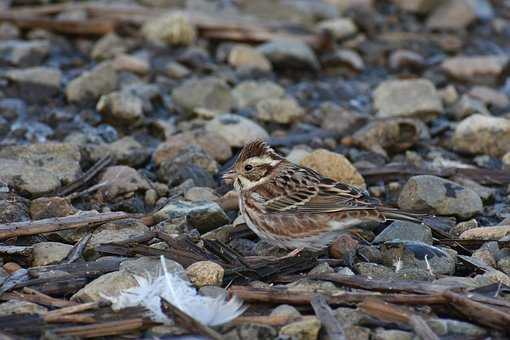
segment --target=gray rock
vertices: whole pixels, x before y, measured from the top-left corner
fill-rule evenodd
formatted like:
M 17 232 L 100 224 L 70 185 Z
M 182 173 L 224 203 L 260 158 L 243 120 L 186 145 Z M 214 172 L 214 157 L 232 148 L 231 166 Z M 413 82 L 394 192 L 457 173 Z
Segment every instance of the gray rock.
M 118 55 L 125 53 L 128 49 L 130 44 L 127 40 L 123 39 L 114 33 L 109 33 L 100 38 L 95 44 L 93 48 L 92 47 L 91 57 L 95 59 L 101 60 L 106 59 L 111 59 Z
M 228 57 L 228 63 L 232 66 L 239 70 L 245 70 L 252 71 L 250 70 L 268 71 L 272 71 L 272 66 L 268 59 L 261 53 L 256 49 L 248 45 L 241 44 L 233 46 L 230 51 Z
M 388 117 L 401 116 L 412 117 L 429 120 L 444 112 L 441 99 L 434 85 L 430 80 L 424 79 L 416 79 L 414 80 L 390 80 L 382 82 L 376 89 L 373 94 L 374 100 L 374 107 L 377 112 L 377 117 Z
M 510 60 L 509 56 L 501 55 L 475 56 L 463 56 L 459 56 L 448 58 L 441 63 L 441 69 L 445 71 L 450 77 L 463 81 L 478 84 L 492 85 L 496 84 L 498 80 L 505 70 Z
M 465 188 L 454 182 L 434 176 L 426 175 L 421 175 L 410 178 L 399 195 L 398 202 L 400 208 L 413 211 L 426 211 L 441 215 L 454 215 L 466 219 L 478 213 L 482 212 L 483 206 L 481 199 L 475 192 L 470 189 Z
M 361 275 L 370 279 L 387 280 L 391 280 L 395 278 L 395 273 L 392 268 L 373 263 L 361 262 L 356 264 L 356 269 L 359 273 Z
M 441 4 L 428 18 L 426 24 L 429 29 L 450 30 L 462 30 L 477 19 L 491 19 L 494 15 L 492 8 L 489 2 L 485 0 L 477 0 L 473 1 L 469 0 L 449 0 L 441 3 Z
M 150 187 L 148 181 L 144 178 L 133 168 L 126 166 L 110 166 L 105 171 L 100 174 L 99 179 L 100 183 L 105 181 L 106 186 L 100 188 L 97 192 L 96 197 L 101 201 L 108 202 L 121 195 L 138 191 L 147 191 Z
M 74 246 L 57 242 L 41 242 L 33 245 L 33 259 L 32 266 L 44 266 L 58 263 L 64 259 L 69 253 L 69 252 Z
M 111 144 L 106 147 L 107 150 L 119 164 L 121 164 L 135 167 L 144 164 L 147 160 L 149 156 L 149 151 L 141 144 L 129 135 L 118 140 Z M 104 157 L 104 152 L 101 156 Z
M 284 68 L 302 68 L 314 70 L 319 70 L 320 65 L 314 52 L 308 45 L 300 41 L 280 40 L 276 40 L 263 44 L 257 49 L 268 58 L 275 67 Z
M 208 78 L 192 79 L 186 81 L 181 85 L 172 91 L 172 98 L 175 103 L 188 113 L 192 113 L 195 109 L 202 108 L 224 112 L 229 112 L 234 103 L 229 87 L 224 80 L 214 77 L 206 77 Z
M 301 314 L 295 307 L 291 305 L 284 304 L 278 306 L 271 311 L 270 315 L 273 316 L 286 316 L 292 318 L 297 318 L 301 317 Z
M 412 340 L 414 335 L 410 332 L 403 331 L 397 330 L 388 330 L 380 328 L 377 328 L 374 335 L 374 340 Z
M 397 273 L 403 270 L 411 270 L 407 272 L 415 278 L 418 273 L 412 269 L 417 269 L 421 272 L 428 271 L 430 275 L 445 274 L 451 275 L 455 272 L 456 254 L 453 250 L 445 249 L 429 245 L 421 242 L 413 241 L 391 241 L 385 243 L 381 248 L 383 263 L 387 266 L 394 266 Z
M 475 86 L 469 91 L 468 95 L 481 101 L 485 104 L 499 108 L 507 108 L 510 104 L 510 99 L 506 94 L 491 87 L 485 86 Z
M 304 109 L 299 105 L 297 101 L 290 97 L 286 98 L 276 98 L 264 99 L 258 102 L 257 107 L 256 116 L 259 120 L 284 124 L 288 124 L 293 123 L 301 119 L 304 115 Z
M 277 331 L 273 327 L 264 325 L 244 323 L 225 334 L 223 338 L 226 340 L 240 340 L 263 339 L 275 339 L 277 336 Z
M 71 297 L 71 300 L 83 302 L 93 302 L 102 300 L 103 296 L 110 297 L 115 297 L 121 294 L 125 290 L 139 286 L 134 276 L 126 270 L 121 270 L 102 275 L 86 285 Z
M 195 165 L 205 170 L 211 174 L 215 174 L 218 170 L 218 165 L 216 161 L 200 147 L 194 144 L 190 144 L 184 146 L 178 150 L 178 152 L 174 154 L 169 154 L 160 162 L 158 172 L 158 177 L 163 181 L 172 183 L 176 182 L 176 177 L 181 173 L 182 167 L 189 165 Z
M 206 124 L 206 128 L 208 131 L 215 132 L 222 137 L 233 147 L 242 147 L 247 143 L 256 139 L 265 139 L 269 138 L 268 133 L 261 126 L 249 119 L 238 115 L 230 114 L 223 114 L 212 120 Z
M 498 269 L 505 273 L 505 274 L 510 275 L 510 256 L 508 256 L 501 258 L 497 263 L 497 265 Z
M 226 224 L 230 222 L 229 218 L 218 204 L 214 202 L 197 202 L 176 201 L 170 202 L 153 215 L 156 221 L 161 221 L 165 219 L 177 219 L 183 217 L 187 217 L 188 221 L 191 226 L 196 227 L 199 231 L 204 232 L 208 231 Z
M 405 11 L 413 13 L 426 14 L 428 13 L 441 3 L 441 0 L 393 0 L 393 2 L 397 4 L 399 8 Z
M 462 152 L 474 154 L 487 154 L 496 157 L 500 157 L 510 150 L 510 119 L 475 114 L 465 119 L 456 127 L 452 140 L 452 145 L 455 150 Z
M 208 187 L 192 187 L 191 189 L 187 190 L 184 196 L 185 199 L 192 202 L 209 201 L 216 201 L 219 197 L 215 194 L 214 190 Z
M 282 327 L 279 333 L 280 337 L 287 337 L 300 339 L 307 340 L 314 340 L 318 339 L 319 332 L 321 327 L 321 322 L 317 318 L 313 317 L 314 318 L 310 318 L 293 322 Z
M 142 121 L 143 117 L 143 101 L 139 97 L 124 91 L 114 92 L 101 96 L 97 104 L 96 108 L 103 116 L 106 122 L 110 123 L 115 126 L 126 126 L 131 127 Z
M 102 225 L 95 229 L 87 245 L 87 249 L 92 249 L 101 244 L 120 242 L 125 241 L 137 236 L 141 236 L 149 232 L 149 228 L 139 221 L 132 219 L 127 219 L 107 223 Z
M 3 316 L 19 314 L 33 314 L 42 315 L 48 312 L 47 308 L 41 306 L 37 304 L 31 302 L 18 300 L 11 300 L 0 304 L 0 316 Z
M 418 241 L 423 242 L 428 244 L 432 244 L 432 233 L 430 227 L 423 224 L 419 224 L 405 221 L 394 221 L 378 235 L 376 237 L 372 242 L 375 243 L 383 243 L 387 241 L 398 240 L 403 240 Z
M 250 107 L 254 107 L 258 102 L 265 99 L 280 98 L 285 94 L 285 90 L 279 85 L 273 82 L 269 81 L 254 81 L 251 80 L 242 82 L 235 87 L 232 91 L 232 95 L 234 99 L 237 108 L 242 109 Z
M 24 41 L 14 40 L 7 40 L 5 41 L 0 41 L 0 65 L 4 65 L 22 67 L 35 66 L 40 64 L 49 53 L 50 49 L 50 42 L 43 40 Z
M 197 33 L 195 27 L 191 24 L 189 19 L 187 16 L 180 13 L 172 13 L 168 14 L 164 14 L 145 23 L 142 28 L 142 33 L 145 38 L 152 43 L 159 45 L 190 45 L 195 40 Z
M 77 178 L 81 173 L 80 163 L 81 155 L 78 147 L 70 144 L 50 143 L 45 144 L 39 144 L 8 146 L 0 149 L 0 176 L 5 183 L 19 191 L 34 194 L 46 193 L 55 190 L 62 184 L 69 183 Z
M 486 330 L 480 327 L 470 323 L 457 320 L 449 319 L 430 319 L 426 322 L 434 332 L 439 336 L 461 336 L 461 335 L 473 337 L 482 337 L 487 334 Z
M 30 68 L 18 69 L 9 70 L 6 74 L 6 78 L 16 86 L 17 94 L 26 100 L 33 102 L 53 96 L 58 93 L 59 93 L 61 80 L 62 75 L 59 69 L 47 67 L 34 67 Z
M 134 259 L 129 259 L 124 261 L 120 264 L 119 269 L 127 272 L 131 274 L 136 276 L 151 277 L 156 277 L 162 274 L 162 270 L 161 261 L 159 257 L 144 256 Z M 165 258 L 165 264 L 167 269 L 169 273 L 175 273 L 180 275 L 184 275 L 184 268 L 178 263 L 172 260 Z
M 320 22 L 318 25 L 318 30 L 326 31 L 330 33 L 334 39 L 339 40 L 345 39 L 350 37 L 354 35 L 358 32 L 358 28 L 354 22 L 351 18 L 335 18 Z
M 17 26 L 8 22 L 4 22 L 0 24 L 0 40 L 14 40 L 20 37 L 20 31 Z
M 81 75 L 69 82 L 65 90 L 66 95 L 68 102 L 81 102 L 95 100 L 102 95 L 112 92 L 117 87 L 117 73 L 112 63 L 110 62 L 104 62 L 99 64 L 89 71 L 85 71 Z
M 15 195 L 14 194 L 13 199 L 8 198 L 6 199 L 0 199 L 0 223 L 7 223 L 27 221 L 30 220 L 27 204 L 26 200 Z M 2 195 L 6 195 L 3 192 Z
M 388 60 L 389 67 L 396 70 L 409 69 L 413 70 L 416 69 L 422 69 L 425 65 L 425 58 L 421 55 L 413 51 L 403 49 L 399 49 L 392 52 Z
M 333 52 L 326 54 L 321 58 L 321 63 L 324 67 L 328 68 L 335 69 L 339 68 L 341 70 L 345 68 L 355 71 L 362 71 L 365 67 L 364 62 L 360 54 L 353 50 L 349 49 L 338 49 Z
M 15 121 L 19 117 L 24 117 L 27 111 L 27 106 L 25 102 L 19 99 L 15 98 L 4 98 L 0 100 L 0 116 L 4 118 L 8 121 Z
M 452 113 L 455 119 L 460 120 L 469 116 L 473 114 L 480 114 L 490 116 L 490 113 L 484 103 L 477 99 L 471 97 L 467 95 L 463 95 L 460 99 L 455 105 L 452 110 Z

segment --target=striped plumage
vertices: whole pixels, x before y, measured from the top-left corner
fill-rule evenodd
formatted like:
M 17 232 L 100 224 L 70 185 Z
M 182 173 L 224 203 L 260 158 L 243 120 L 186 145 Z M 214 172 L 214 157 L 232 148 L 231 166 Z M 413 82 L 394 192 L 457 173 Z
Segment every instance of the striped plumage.
M 297 248 L 320 249 L 325 247 L 335 240 L 338 234 L 367 221 L 383 222 L 389 219 L 409 220 L 419 222 L 418 216 L 382 206 L 378 201 L 368 196 L 366 192 L 351 186 L 322 176 L 314 170 L 291 163 L 279 155 L 265 143 L 259 140 L 245 145 L 232 169 L 224 175 L 224 180 L 233 181 L 235 189 L 239 192 L 240 210 L 247 224 L 259 237 L 284 248 Z

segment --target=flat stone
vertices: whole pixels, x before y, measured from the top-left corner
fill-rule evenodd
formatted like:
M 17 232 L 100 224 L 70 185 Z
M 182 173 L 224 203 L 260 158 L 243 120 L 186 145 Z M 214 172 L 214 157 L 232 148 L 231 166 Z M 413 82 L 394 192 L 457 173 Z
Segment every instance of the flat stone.
M 249 107 L 253 107 L 262 100 L 264 100 L 282 97 L 285 93 L 285 90 L 279 85 L 273 82 L 269 81 L 254 81 L 251 80 L 242 82 L 235 87 L 232 91 L 232 95 L 236 103 L 236 108 L 243 109 Z
M 380 328 L 377 328 L 374 335 L 374 340 L 412 340 L 413 338 L 413 333 L 404 331 L 396 330 L 388 330 Z
M 103 296 L 110 297 L 115 297 L 121 294 L 125 290 L 132 288 L 137 287 L 138 283 L 133 275 L 125 270 L 120 270 L 102 275 L 86 285 L 71 297 L 71 301 L 90 302 L 94 302 L 102 300 Z
M 33 102 L 41 99 L 53 96 L 59 92 L 61 82 L 62 74 L 59 69 L 47 67 L 31 67 L 33 68 L 14 69 L 7 71 L 6 78 L 15 85 L 19 96 Z
M 229 112 L 234 105 L 234 101 L 229 87 L 224 80 L 214 77 L 207 77 L 205 78 L 195 78 L 186 81 L 178 87 L 174 88 L 172 92 L 172 98 L 176 104 L 186 112 L 190 114 L 196 109 L 203 108 L 211 110 L 216 110 L 222 112 Z
M 120 242 L 125 241 L 137 236 L 141 236 L 149 232 L 149 228 L 139 221 L 132 219 L 127 219 L 107 223 L 102 225 L 95 229 L 87 245 L 87 249 L 93 249 L 100 244 Z
M 362 262 L 356 264 L 356 269 L 359 275 L 363 276 L 369 279 L 388 280 L 392 280 L 396 277 L 395 273 L 393 269 L 385 266 L 374 263 Z
M 257 49 L 268 58 L 275 67 L 284 68 L 302 68 L 314 70 L 319 70 L 320 65 L 314 52 L 308 45 L 301 41 L 281 40 L 275 40 L 261 45 Z
M 318 319 L 314 317 L 309 318 L 291 323 L 281 328 L 279 334 L 281 336 L 286 336 L 290 337 L 294 339 L 307 340 L 314 340 L 318 339 L 319 331 L 321 327 L 321 323 Z
M 405 210 L 416 211 L 426 211 L 441 215 L 454 215 L 466 219 L 478 213 L 482 212 L 483 206 L 481 199 L 475 192 L 470 189 L 465 188 L 454 182 L 434 176 L 426 175 L 421 175 L 410 178 L 400 193 L 398 200 L 399 207 Z
M 351 18 L 334 18 L 336 19 L 331 19 L 323 21 L 318 24 L 318 29 L 324 31 L 331 33 L 333 38 L 337 40 L 341 40 L 350 37 L 354 35 L 358 32 L 357 26 Z
M 301 317 L 301 313 L 293 306 L 292 305 L 282 304 L 273 309 L 270 314 L 272 316 L 286 316 L 292 318 L 297 318 Z
M 510 119 L 475 114 L 468 117 L 462 121 L 456 128 L 452 140 L 452 145 L 455 150 L 466 153 L 475 154 L 487 154 L 496 157 L 500 157 L 510 151 Z
M 65 90 L 66 97 L 69 102 L 77 102 L 92 101 L 97 99 L 102 95 L 107 94 L 115 90 L 117 83 L 117 73 L 112 63 L 110 62 L 104 62 L 99 64 L 89 71 L 85 71 L 79 76 L 69 82 Z
M 381 83 L 376 89 L 373 94 L 374 102 L 374 107 L 377 112 L 377 117 L 390 117 L 399 116 L 412 117 L 429 120 L 444 112 L 441 99 L 433 83 L 426 79 L 417 79 L 415 80 L 388 80 Z
M 33 259 L 32 266 L 44 266 L 52 264 L 56 264 L 63 260 L 69 253 L 69 252 L 74 246 L 57 242 L 41 242 L 33 245 Z
M 483 227 L 474 228 L 464 231 L 460 236 L 461 239 L 489 240 L 498 240 L 510 234 L 510 225 L 505 225 L 501 226 Z
M 224 138 L 228 142 L 231 147 L 241 147 L 250 142 L 256 139 L 262 139 L 264 140 L 269 138 L 269 136 L 265 129 L 256 123 L 249 119 L 238 115 L 230 114 L 223 114 L 206 123 L 206 129 L 216 133 Z
M 101 96 L 97 104 L 96 108 L 103 116 L 106 122 L 108 122 L 115 126 L 131 126 L 135 125 L 143 119 L 143 102 L 141 98 L 128 92 L 121 91 L 119 92 L 114 92 Z
M 398 240 L 405 240 L 418 241 L 423 242 L 428 244 L 432 244 L 432 233 L 430 227 L 423 224 L 419 224 L 405 221 L 394 221 L 379 234 L 376 237 L 371 243 L 383 243 L 387 241 Z
M 11 300 L 0 304 L 0 316 L 4 316 L 20 314 L 30 314 L 43 315 L 47 313 L 48 309 L 32 302 L 16 300 Z
M 510 104 L 510 100 L 506 94 L 490 87 L 484 86 L 475 86 L 468 91 L 468 95 L 479 100 L 488 105 L 500 108 L 507 108 Z
M 136 56 L 125 54 L 118 54 L 113 61 L 114 68 L 118 71 L 125 71 L 134 73 L 142 75 L 148 75 L 151 69 L 150 63 L 146 59 L 140 58 Z
M 161 263 L 160 257 L 156 256 L 141 256 L 141 257 L 124 261 L 119 265 L 119 270 L 127 272 L 135 276 L 144 277 L 150 277 L 154 278 L 159 276 L 163 271 Z M 184 268 L 178 263 L 172 260 L 165 258 L 165 264 L 166 268 L 169 273 L 174 273 L 180 275 L 184 275 Z
M 214 190 L 208 187 L 194 187 L 185 192 L 184 199 L 194 202 L 207 201 L 216 201 L 219 197 L 215 194 Z
M 118 55 L 125 53 L 128 49 L 130 44 L 128 43 L 127 39 L 124 39 L 114 33 L 109 33 L 100 38 L 94 45 L 91 52 L 91 58 L 98 60 L 111 59 Z
M 304 115 L 304 109 L 299 105 L 297 101 L 290 97 L 286 98 L 274 98 L 264 99 L 258 102 L 256 108 L 257 108 L 256 115 L 257 119 L 264 121 L 273 122 L 281 124 L 288 124 L 293 123 L 301 119 Z
M 30 203 L 30 209 L 29 207 L 30 215 L 33 220 L 45 219 L 46 218 L 59 217 L 68 216 L 76 213 L 77 211 L 71 204 L 68 199 L 61 197 L 42 197 L 32 200 Z
M 465 81 L 476 84 L 491 85 L 497 83 L 498 79 L 504 71 L 510 59 L 508 56 L 498 55 L 487 56 L 459 56 L 448 58 L 441 64 L 441 68 L 451 77 L 461 81 Z
M 356 169 L 345 156 L 323 149 L 318 149 L 303 158 L 300 163 L 301 166 L 309 167 L 324 176 L 339 181 L 361 188 L 365 188 L 366 186 L 364 179 Z
M 190 265 L 186 270 L 186 274 L 189 279 L 196 287 L 213 286 L 221 286 L 223 282 L 224 270 L 221 266 L 214 262 L 210 261 L 199 261 Z
M 427 320 L 427 323 L 434 332 L 439 336 L 460 336 L 483 337 L 487 332 L 486 330 L 480 327 L 470 323 L 457 320 L 449 319 L 440 319 L 434 318 Z
M 144 178 L 133 168 L 126 166 L 111 166 L 99 175 L 99 181 L 107 183 L 108 184 L 98 190 L 96 196 L 101 201 L 108 201 L 112 200 L 116 197 L 124 194 L 139 191 L 147 191 L 150 187 L 148 181 Z
M 239 70 L 257 70 L 265 72 L 268 72 L 272 70 L 272 66 L 269 60 L 260 52 L 256 49 L 248 45 L 240 44 L 232 47 L 228 56 L 228 63 L 232 66 Z
M 50 52 L 50 45 L 49 41 L 43 40 L 24 41 L 16 40 L 8 40 L 4 41 L 0 41 L 0 65 L 24 67 L 40 65 Z
M 146 162 L 149 156 L 149 151 L 140 143 L 131 136 L 126 136 L 106 146 L 106 152 L 111 154 L 117 163 L 124 165 L 133 166 L 133 167 L 140 166 Z M 104 152 L 101 156 L 104 157 Z

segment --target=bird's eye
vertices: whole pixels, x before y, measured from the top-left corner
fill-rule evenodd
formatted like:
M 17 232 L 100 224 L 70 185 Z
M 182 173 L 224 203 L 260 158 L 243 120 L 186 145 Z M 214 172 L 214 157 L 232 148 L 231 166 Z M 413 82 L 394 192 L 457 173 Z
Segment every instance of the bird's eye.
M 249 164 L 247 164 L 247 166 L 246 164 L 244 168 L 245 170 L 246 171 L 251 171 L 253 168 L 253 166 Z

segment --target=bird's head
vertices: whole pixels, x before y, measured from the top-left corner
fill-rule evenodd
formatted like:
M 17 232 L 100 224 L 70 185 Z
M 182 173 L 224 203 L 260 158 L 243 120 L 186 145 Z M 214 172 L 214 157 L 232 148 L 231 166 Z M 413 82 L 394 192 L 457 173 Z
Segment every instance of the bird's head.
M 260 140 L 256 140 L 245 145 L 241 151 L 233 167 L 223 175 L 223 178 L 226 183 L 234 183 L 235 190 L 247 190 L 270 179 L 273 171 L 284 159 L 283 157 L 279 155 L 266 143 Z

